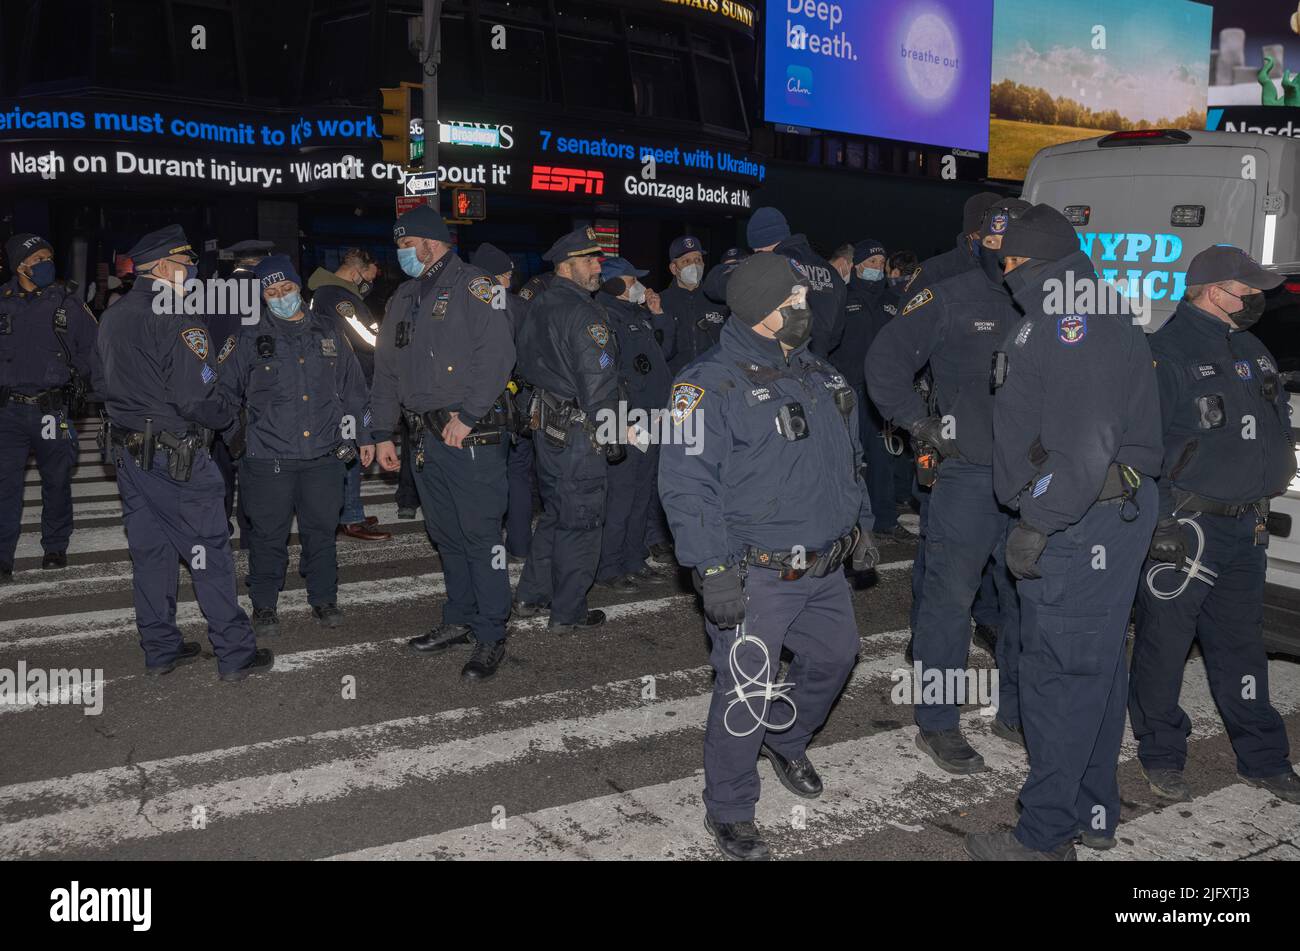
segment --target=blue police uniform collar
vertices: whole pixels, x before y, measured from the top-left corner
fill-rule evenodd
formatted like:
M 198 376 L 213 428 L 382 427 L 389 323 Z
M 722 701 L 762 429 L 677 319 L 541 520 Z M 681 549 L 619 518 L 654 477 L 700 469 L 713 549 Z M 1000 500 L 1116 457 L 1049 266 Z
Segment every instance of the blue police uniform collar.
M 555 278 L 552 282 L 550 286 L 554 288 L 560 288 L 581 295 L 590 301 L 593 293 L 586 290 L 575 282 L 566 277 L 556 274 Z
M 1174 318 L 1184 317 L 1186 318 L 1180 326 L 1184 325 L 1189 329 L 1217 339 L 1231 337 L 1233 330 L 1228 324 L 1185 299 L 1180 301 L 1175 313 Z
M 720 342 L 723 348 L 729 355 L 743 358 L 752 362 L 772 367 L 784 368 L 793 363 L 795 358 L 806 350 L 806 344 L 790 352 L 788 361 L 780 343 L 774 339 L 764 338 L 733 315 L 727 319 L 721 331 Z

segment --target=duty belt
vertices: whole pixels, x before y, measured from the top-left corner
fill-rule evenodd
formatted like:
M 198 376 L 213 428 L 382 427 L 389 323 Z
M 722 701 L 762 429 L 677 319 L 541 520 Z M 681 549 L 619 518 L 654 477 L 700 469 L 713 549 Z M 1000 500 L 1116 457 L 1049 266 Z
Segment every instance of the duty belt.
M 169 474 L 178 481 L 189 481 L 195 453 L 200 449 L 209 449 L 215 432 L 203 427 L 179 435 L 165 430 L 152 435 L 118 426 L 105 418 L 100 438 L 112 446 L 123 448 L 144 468 L 151 468 L 155 451 L 161 450 L 167 453 Z
M 62 388 L 53 388 L 45 390 L 33 395 L 29 395 L 8 391 L 0 401 L 0 405 L 7 401 L 21 404 L 37 406 L 41 412 L 57 412 L 63 410 L 66 404 L 66 397 Z
M 1206 498 L 1184 490 L 1174 489 L 1175 512 L 1187 510 L 1208 514 L 1225 516 L 1234 518 L 1251 511 L 1261 518 L 1266 518 L 1270 510 L 1270 503 L 1267 498 L 1243 503 L 1227 503 Z
M 800 580 L 806 573 L 815 578 L 821 578 L 838 569 L 851 554 L 860 536 L 860 530 L 856 527 L 850 532 L 833 542 L 829 549 L 822 552 L 797 550 L 783 551 L 771 551 L 752 546 L 746 549 L 745 561 L 747 565 L 781 571 L 781 580 Z
M 431 432 L 441 439 L 441 433 L 450 420 L 450 412 L 444 409 L 428 411 L 421 413 L 403 409 L 402 412 L 417 438 L 419 433 L 423 431 Z M 472 428 L 470 434 L 463 439 L 463 446 L 499 445 L 502 440 L 501 428 L 487 427 L 480 428 L 481 424 Z
M 1132 498 L 1141 483 L 1142 475 L 1131 467 L 1117 463 L 1112 463 L 1108 468 L 1105 481 L 1097 502 L 1104 502 L 1119 498 Z

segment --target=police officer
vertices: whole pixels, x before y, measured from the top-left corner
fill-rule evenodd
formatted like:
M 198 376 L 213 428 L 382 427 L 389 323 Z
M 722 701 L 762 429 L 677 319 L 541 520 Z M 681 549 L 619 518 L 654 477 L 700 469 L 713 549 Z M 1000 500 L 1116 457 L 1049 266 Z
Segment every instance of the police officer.
M 556 276 L 554 271 L 546 271 L 533 276 L 523 284 L 518 294 L 519 298 L 527 307 L 550 286 Z
M 171 225 L 142 237 L 129 253 L 138 275 L 130 294 L 104 312 L 97 345 L 102 364 L 104 401 L 109 423 L 107 434 L 123 504 L 124 524 L 134 570 L 134 606 L 148 673 L 159 676 L 199 657 L 199 643 L 183 641 L 175 620 L 179 561 L 189 564 L 196 599 L 207 621 L 221 680 L 236 681 L 273 666 L 273 652 L 258 647 L 248 617 L 237 602 L 233 558 L 222 506 L 223 482 L 207 448 L 214 432 L 228 431 L 236 419 L 235 409 L 219 390 L 211 337 L 201 318 L 182 313 L 183 284 L 197 274 L 196 256 L 180 225 Z
M 979 860 L 1073 860 L 1076 835 L 1090 848 L 1110 848 L 1120 813 L 1117 767 L 1125 716 L 1126 681 L 1125 638 L 1140 567 L 1156 520 L 1157 494 L 1153 481 L 1162 457 L 1156 383 L 1145 334 L 1125 316 L 1079 313 L 1052 298 L 1053 282 L 1097 281 L 1091 262 L 1079 249 L 1077 235 L 1063 214 L 1041 204 L 1009 222 L 998 255 L 1006 263 L 1007 285 L 1025 316 L 1004 340 L 1005 370 L 994 368 L 994 482 L 998 499 L 1020 513 L 1006 543 L 1007 566 L 1018 579 L 1021 618 L 1020 707 L 1030 771 L 1018 797 L 1023 811 L 1013 832 L 975 833 L 967 837 L 967 853 Z
M 865 377 L 865 361 L 867 352 L 882 328 L 898 314 L 898 298 L 885 280 L 884 271 L 886 250 L 880 242 L 868 239 L 856 243 L 849 254 L 851 268 L 845 308 L 845 330 L 839 345 L 829 358 L 853 389 L 859 405 L 860 435 L 867 469 L 866 478 L 875 520 L 872 531 L 877 545 L 910 539 L 915 537 L 899 524 L 894 489 L 895 458 L 888 450 L 884 437 L 885 421 L 867 395 Z
M 844 331 L 844 308 L 847 290 L 835 269 L 814 251 L 803 234 L 792 235 L 785 216 L 773 206 L 756 210 L 747 225 L 747 238 L 754 251 L 772 251 L 787 256 L 796 262 L 806 276 L 810 307 L 813 313 L 813 327 L 809 350 L 823 358 L 838 346 Z
M 587 608 L 587 596 L 598 567 L 605 511 L 608 463 L 622 462 L 627 450 L 622 440 L 598 441 L 600 423 L 617 416 L 620 399 L 618 378 L 619 352 L 606 309 L 590 296 L 601 286 L 599 248 L 592 228 L 580 228 L 558 239 L 543 257 L 556 267 L 552 285 L 532 303 L 519 338 L 519 369 L 534 389 L 538 413 L 533 438 L 543 510 L 533 537 L 529 556 L 515 594 L 516 615 L 534 616 L 550 605 L 549 629 L 555 633 L 571 633 L 604 623 L 604 612 Z
M 638 590 L 638 582 L 654 579 L 659 573 L 647 564 L 646 534 L 651 511 L 651 494 L 655 485 L 654 474 L 658 467 L 660 418 L 668 402 L 671 379 L 666 361 L 654 337 L 650 310 L 644 305 L 651 292 L 639 280 L 649 272 L 637 269 L 623 257 L 605 258 L 601 268 L 602 288 L 596 300 L 606 311 L 619 356 L 619 379 L 625 398 L 628 451 L 626 461 L 609 469 L 604 530 L 596 583 L 627 594 Z
M 378 457 L 383 468 L 392 472 L 401 465 L 390 436 L 401 414 L 414 436 L 412 460 L 426 526 L 439 551 L 447 593 L 441 623 L 408 643 L 413 651 L 424 655 L 473 644 L 472 655 L 462 669 L 462 678 L 473 681 L 493 676 L 505 654 L 506 622 L 511 608 L 507 566 L 495 559 L 507 498 L 506 454 L 510 440 L 502 398 L 516 357 L 506 310 L 496 307 L 492 277 L 461 261 L 451 248 L 450 231 L 436 210 L 423 204 L 398 218 L 393 231 L 400 265 L 408 277 L 389 301 L 378 344 L 372 402 Z
M 255 267 L 266 305 L 258 325 L 243 329 L 233 355 L 224 363 L 219 384 L 232 405 L 244 405 L 247 418 L 239 477 L 243 508 L 251 523 L 248 586 L 254 611 L 251 624 L 259 637 L 279 633 L 276 605 L 285 580 L 288 539 L 295 515 L 302 549 L 300 572 L 306 579 L 312 613 L 324 628 L 336 628 L 343 620 L 337 604 L 337 568 L 335 532 L 343 502 L 345 464 L 358 454 L 363 467 L 373 461 L 373 442 L 368 431 L 367 392 L 360 367 L 333 312 L 308 310 L 302 302 L 300 277 L 287 255 L 270 255 Z
M 307 286 L 312 293 L 310 308 L 314 314 L 327 314 L 336 320 L 358 362 L 368 392 L 374 374 L 374 353 L 379 327 L 363 299 L 371 292 L 378 275 L 378 265 L 368 251 L 355 247 L 344 250 L 338 268 L 332 272 L 319 266 L 308 279 Z M 356 459 L 345 464 L 344 500 L 337 531 L 340 535 L 361 541 L 376 542 L 391 540 L 391 533 L 379 530 L 377 517 L 366 515 L 361 493 L 362 465 Z
M 980 267 L 979 249 L 981 238 L 981 225 L 990 207 L 995 204 L 1006 205 L 1009 200 L 991 192 L 980 192 L 967 199 L 963 207 L 962 233 L 957 236 L 954 247 L 943 253 L 925 260 L 912 275 L 904 290 L 935 284 L 955 274 Z M 1015 198 L 1013 202 L 1021 206 L 1020 210 L 1026 210 L 1030 205 Z
M 672 240 L 668 252 L 673 282 L 660 293 L 665 318 L 653 321 L 655 329 L 662 331 L 661 338 L 671 371 L 677 373 L 716 344 L 727 315 L 726 306 L 709 299 L 703 292 L 705 250 L 697 237 L 684 235 Z
M 694 568 L 702 593 L 716 679 L 705 733 L 705 823 L 723 854 L 732 859 L 766 859 L 770 853 L 752 819 L 759 794 L 758 755 L 768 757 L 782 785 L 800 797 L 818 798 L 823 784 L 805 752 L 813 733 L 820 728 L 855 662 L 859 638 L 843 562 L 860 571 L 873 567 L 879 557 L 869 535 L 873 517 L 859 465 L 857 410 L 851 389 L 829 364 L 807 351 L 812 319 L 804 275 L 782 254 L 757 253 L 738 267 L 730 279 L 727 300 L 731 313 L 718 346 L 679 377 L 672 390 L 673 437 L 662 446 L 660 487 L 681 564 Z M 787 684 L 776 684 L 783 646 L 794 653 Z M 766 702 L 769 686 L 780 701 Z
M 507 460 L 508 482 L 508 498 L 506 518 L 506 546 L 509 559 L 513 564 L 526 561 L 532 538 L 533 487 L 536 480 L 533 447 L 529 439 L 512 437 Z M 493 275 L 494 285 L 505 302 L 513 339 L 517 339 L 528 305 L 519 295 L 510 292 L 515 264 L 508 254 L 491 244 L 483 242 L 471 257 L 471 264 Z M 518 393 L 515 405 L 527 405 L 527 393 Z
M 1300 803 L 1300 781 L 1292 768 L 1284 722 L 1269 701 L 1267 660 L 1261 638 L 1269 500 L 1285 492 L 1296 471 L 1288 395 L 1279 380 L 1276 360 L 1249 329 L 1264 312 L 1264 291 L 1280 285 L 1283 276 L 1263 270 L 1240 249 L 1216 245 L 1194 256 L 1187 271 L 1188 289 L 1174 316 L 1150 337 L 1162 413 L 1164 462 L 1159 483 L 1159 519 L 1138 593 L 1136 639 L 1132 661 L 1129 709 L 1143 771 L 1155 794 L 1168 801 L 1189 801 L 1191 792 L 1182 776 L 1192 722 L 1178 704 L 1185 660 L 1193 639 L 1199 640 L 1212 694 L 1237 754 L 1237 772 L 1244 782 L 1267 790 L 1287 802 Z M 1189 577 L 1186 566 L 1189 556 L 1210 573 Z
M 0 584 L 11 580 L 15 553 L 21 529 L 24 478 L 28 456 L 34 453 L 41 478 L 43 569 L 66 567 L 66 552 L 74 524 L 70 478 L 79 453 L 73 421 L 83 408 L 97 370 L 94 354 L 97 326 L 89 310 L 65 288 L 56 285 L 52 246 L 42 237 L 25 233 L 11 237 L 4 246 L 12 278 L 0 288 Z

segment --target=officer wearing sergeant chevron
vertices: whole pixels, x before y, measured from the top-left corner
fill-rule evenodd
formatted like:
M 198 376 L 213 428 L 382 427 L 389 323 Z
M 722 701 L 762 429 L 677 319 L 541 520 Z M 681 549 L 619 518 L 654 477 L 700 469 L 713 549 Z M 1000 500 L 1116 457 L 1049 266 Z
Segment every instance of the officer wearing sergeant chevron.
M 0 288 L 0 464 L 0 584 L 10 580 L 21 526 L 24 479 L 28 455 L 34 453 L 41 480 L 42 569 L 66 567 L 66 552 L 74 525 L 70 475 L 77 462 L 78 444 L 73 422 L 84 410 L 85 399 L 97 370 L 95 351 L 97 325 L 89 310 L 66 288 L 55 285 L 53 249 L 45 239 L 33 234 L 16 234 L 4 244 L 12 278 Z
M 230 431 L 236 420 L 235 407 L 219 392 L 215 353 L 203 318 L 184 315 L 178 299 L 197 272 L 195 252 L 178 224 L 145 235 L 129 252 L 138 275 L 131 292 L 104 312 L 97 344 L 102 366 L 108 440 L 122 500 L 125 529 L 134 571 L 134 606 L 148 675 L 163 675 L 200 656 L 200 644 L 183 641 L 175 620 L 179 561 L 189 565 L 195 596 L 207 622 L 221 681 L 236 681 L 273 666 L 272 651 L 258 648 L 249 620 L 237 601 L 233 557 L 223 509 L 223 481 L 207 450 L 215 433 Z M 160 305 L 165 294 L 177 298 Z
M 1269 698 L 1267 661 L 1261 635 L 1270 499 L 1283 494 L 1297 472 L 1289 400 L 1272 354 L 1249 330 L 1265 311 L 1264 291 L 1280 285 L 1283 276 L 1264 270 L 1239 248 L 1216 246 L 1197 254 L 1188 265 L 1186 293 L 1173 317 L 1150 337 L 1162 412 L 1164 463 L 1159 481 L 1160 513 L 1138 594 L 1129 709 L 1143 771 L 1154 793 L 1166 801 L 1189 801 L 1192 793 L 1182 776 L 1192 722 L 1178 704 L 1185 661 L 1193 639 L 1198 640 L 1212 695 L 1232 741 L 1240 778 L 1291 803 L 1300 803 L 1300 782 L 1291 763 L 1285 725 Z M 1191 578 L 1189 559 L 1205 568 Z
M 523 617 L 535 615 L 550 607 L 549 631 L 572 634 L 604 623 L 605 612 L 587 609 L 587 595 L 597 572 L 605 513 L 608 464 L 622 462 L 627 451 L 623 440 L 598 441 L 600 421 L 617 416 L 620 399 L 618 343 L 610 328 L 610 315 L 591 295 L 600 287 L 600 248 L 592 228 L 580 228 L 558 239 L 543 257 L 555 266 L 553 283 L 531 305 L 519 337 L 519 370 L 534 388 L 532 425 L 540 491 L 544 510 L 533 537 L 529 556 L 515 594 L 515 613 Z
M 843 686 L 858 653 L 859 637 L 843 563 L 860 572 L 874 567 L 880 555 L 871 542 L 872 512 L 860 469 L 857 412 L 852 390 L 828 363 L 807 351 L 812 324 L 805 278 L 784 255 L 759 253 L 744 261 L 729 278 L 727 300 L 731 312 L 719 345 L 677 377 L 671 396 L 675 437 L 661 446 L 660 490 L 681 565 L 693 568 L 702 593 L 716 679 L 705 733 L 705 823 L 721 852 L 730 859 L 762 860 L 771 854 L 753 820 L 759 793 L 758 756 L 766 756 L 782 784 L 799 797 L 818 798 L 823 785 L 805 750 Z M 785 684 L 775 684 L 784 647 L 794 653 Z
M 1156 490 L 1152 478 L 1159 470 L 1162 452 L 1156 383 L 1146 336 L 1128 317 L 1064 312 L 1052 302 L 1055 283 L 1096 279 L 1091 261 L 1079 249 L 1077 234 L 1062 214 L 1048 205 L 1037 205 L 1009 222 L 997 254 L 1006 269 L 1006 285 L 1026 317 L 1012 325 L 988 384 L 996 388 L 993 424 L 994 485 L 998 500 L 1020 515 L 1006 541 L 1006 564 L 1018 581 L 1022 641 L 1019 662 L 1020 712 L 1030 769 L 1019 795 L 1021 813 L 1014 831 L 971 834 L 966 849 L 975 860 L 1073 860 L 1077 836 L 1087 848 L 1112 848 L 1121 805 L 1116 772 L 1125 718 L 1126 678 L 1125 639 L 1140 566 L 1156 520 Z
M 333 312 L 308 310 L 302 302 L 300 277 L 287 255 L 270 255 L 255 267 L 266 305 L 258 325 L 243 328 L 233 353 L 222 363 L 219 386 L 233 405 L 245 405 L 247 418 L 239 476 L 242 505 L 250 523 L 248 587 L 254 610 L 252 623 L 259 638 L 279 633 L 278 596 L 283 588 L 288 557 L 287 542 L 295 517 L 301 545 L 300 573 L 305 577 L 311 612 L 323 628 L 336 628 L 343 622 L 337 603 L 337 564 L 335 534 L 344 500 L 344 465 L 357 460 L 363 468 L 374 459 L 366 387 L 359 364 Z
M 516 359 L 507 310 L 497 306 L 492 277 L 464 262 L 451 249 L 451 234 L 439 213 L 424 204 L 397 218 L 393 232 L 401 268 L 409 277 L 390 299 L 379 337 L 371 402 L 377 454 L 382 468 L 394 472 L 401 465 L 391 436 L 401 415 L 413 435 L 412 465 L 427 529 L 439 552 L 446 588 L 441 624 L 408 642 L 412 651 L 425 656 L 472 645 L 472 652 L 460 675 L 475 682 L 493 676 L 505 654 L 506 623 L 511 609 L 506 560 L 496 557 L 507 499 L 506 457 L 509 441 L 509 417 L 502 397 Z
M 929 497 L 921 603 L 914 632 L 913 655 L 925 670 L 940 670 L 945 683 L 954 682 L 947 672 L 965 670 L 971 640 L 970 614 L 986 563 L 993 556 L 1001 605 L 1015 604 L 1010 577 L 995 565 L 1000 560 L 1009 517 L 993 494 L 992 393 L 989 383 L 990 360 L 1019 313 L 1004 285 L 995 250 L 981 245 L 979 266 L 915 291 L 903 304 L 898 317 L 884 326 L 867 354 L 866 375 L 869 394 L 884 416 L 912 434 L 918 460 L 926 457 L 923 447 L 934 448 L 943 459 Z M 957 775 L 984 771 L 984 759 L 966 740 L 961 729 L 957 697 L 916 705 L 917 745 L 942 768 Z M 1013 611 L 1005 610 L 999 638 L 999 705 L 992 732 L 1010 742 L 1022 744 L 1015 698 L 1015 662 L 1008 654 L 1015 646 Z M 987 216 L 984 231 L 1001 237 L 1011 219 L 1009 211 L 995 210 Z M 928 362 L 933 379 L 929 405 L 913 387 L 914 377 Z

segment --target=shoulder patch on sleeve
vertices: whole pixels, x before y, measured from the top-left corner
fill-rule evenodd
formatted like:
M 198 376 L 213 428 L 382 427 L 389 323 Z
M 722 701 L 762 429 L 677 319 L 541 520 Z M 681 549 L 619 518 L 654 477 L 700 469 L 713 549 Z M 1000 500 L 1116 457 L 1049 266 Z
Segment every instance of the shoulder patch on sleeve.
M 492 295 L 493 282 L 486 277 L 479 276 L 470 281 L 468 285 L 468 289 L 471 294 L 485 303 L 492 303 Z
M 925 288 L 911 299 L 904 307 L 902 311 L 902 316 L 905 316 L 932 301 L 934 296 L 932 292 L 929 288 Z
M 595 323 L 586 328 L 589 335 L 602 349 L 606 346 L 609 340 L 609 330 L 604 324 Z
M 1025 346 L 1033 327 L 1032 320 L 1025 320 L 1015 338 L 1015 346 L 1020 347 Z
M 201 360 L 206 360 L 209 350 L 209 340 L 207 332 L 201 328 L 193 327 L 182 330 L 180 334 L 182 340 L 189 349 Z
M 354 305 L 350 301 L 344 300 L 338 303 L 335 308 L 338 315 L 345 319 L 349 319 L 356 316 L 356 310 Z
M 237 341 L 236 335 L 229 335 L 223 345 L 217 356 L 218 365 L 222 364 L 230 355 L 234 351 Z
M 701 401 L 705 391 L 700 387 L 690 383 L 678 383 L 673 386 L 672 399 L 672 418 L 675 425 L 682 425 Z
M 517 296 L 521 299 L 527 301 L 531 300 L 534 295 L 533 290 L 526 286 L 520 290 Z

